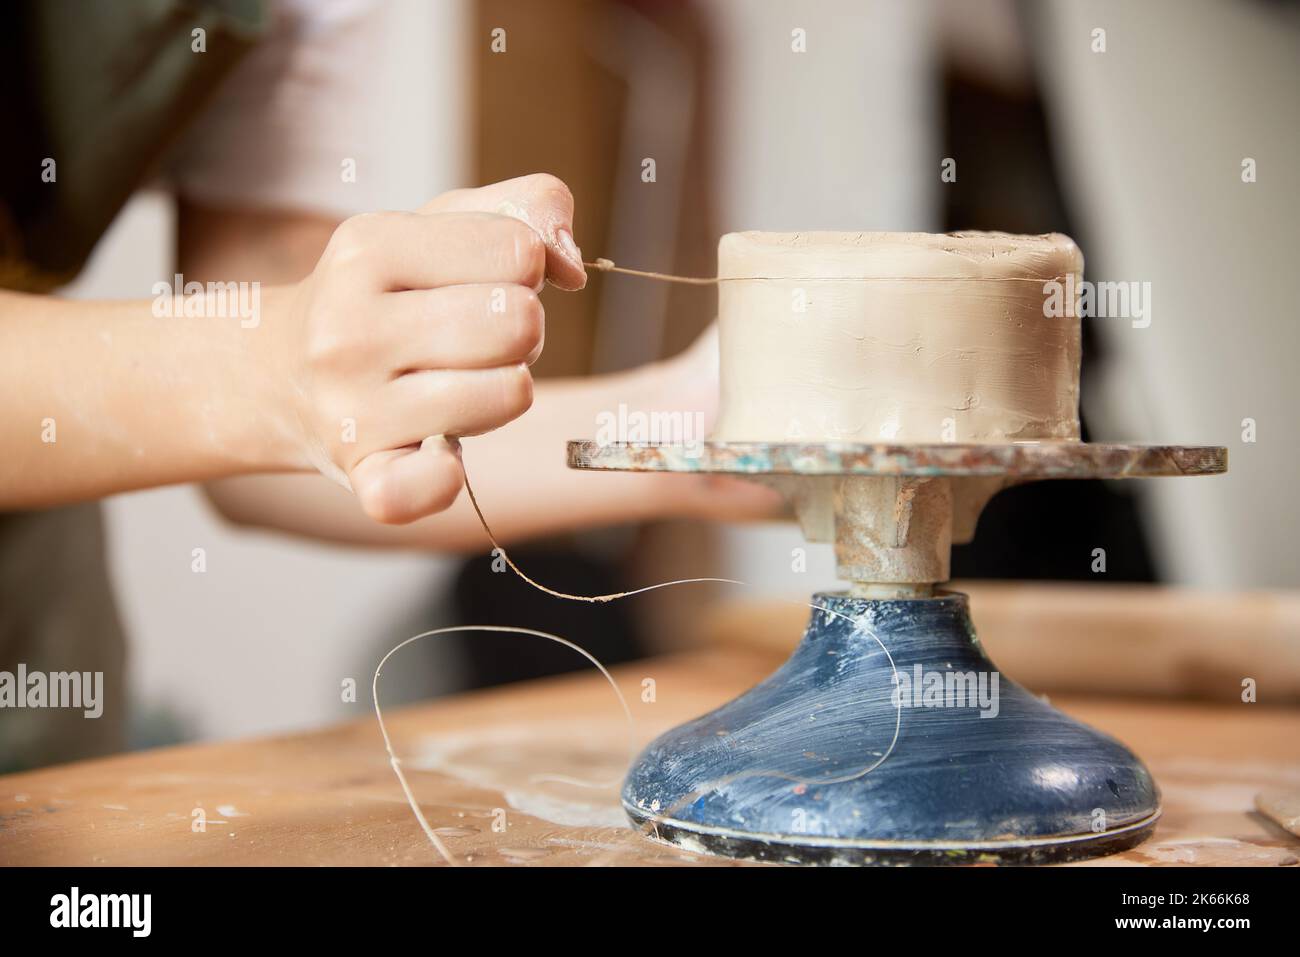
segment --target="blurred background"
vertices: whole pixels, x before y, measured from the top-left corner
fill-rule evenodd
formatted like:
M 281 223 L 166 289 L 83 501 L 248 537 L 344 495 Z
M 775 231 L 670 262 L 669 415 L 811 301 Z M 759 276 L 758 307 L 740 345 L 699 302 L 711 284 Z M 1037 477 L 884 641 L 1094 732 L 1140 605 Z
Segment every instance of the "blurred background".
M 351 0 L 329 4 L 312 29 L 335 30 L 358 64 L 353 95 L 366 98 L 366 127 L 347 130 L 321 176 L 337 177 L 338 155 L 358 156 L 358 182 L 335 187 L 330 212 L 416 207 L 443 190 L 545 170 L 565 179 L 577 198 L 576 236 L 585 253 L 652 270 L 711 275 L 719 236 L 731 230 L 998 230 L 1070 233 L 1085 252 L 1087 279 L 1151 282 L 1151 324 L 1143 329 L 1117 319 L 1084 320 L 1083 420 L 1087 439 L 1227 445 L 1231 472 L 1214 480 L 1042 483 L 1003 492 L 985 512 L 974 544 L 955 550 L 955 577 L 1090 580 L 1093 548 L 1107 549 L 1107 581 L 1163 582 L 1206 590 L 1290 589 L 1300 585 L 1300 512 L 1289 495 L 1300 465 L 1296 428 L 1298 330 L 1291 279 L 1300 201 L 1293 177 L 1300 148 L 1300 6 L 1291 2 L 988 0 L 658 0 Z M 555 629 L 610 663 L 689 645 L 717 588 L 675 589 L 597 609 L 554 601 L 490 570 L 487 542 L 475 556 L 392 554 L 315 545 L 225 526 L 196 489 L 175 488 L 121 496 L 105 504 L 110 578 L 127 637 L 132 746 L 292 730 L 364 714 L 372 668 L 387 648 L 423 629 L 473 621 Z M 740 578 L 772 595 L 798 597 L 835 583 L 831 548 L 811 547 L 807 573 L 790 571 L 789 550 L 804 544 L 794 525 L 730 528 L 680 522 L 612 529 L 511 549 L 528 573 L 557 587 L 592 592 L 702 574 Z M 613 372 L 679 351 L 714 318 L 715 291 L 595 277 L 581 295 L 546 292 L 547 340 L 541 376 Z M 141 297 L 174 272 L 175 193 L 164 175 L 130 199 L 67 296 Z M 576 657 L 542 643 L 475 636 L 413 648 L 389 687 L 394 702 L 577 667 Z M 312 5 L 285 2 L 271 7 L 290 26 Z M 193 547 L 207 549 L 207 574 L 190 572 Z M 357 702 L 340 701 L 341 679 L 357 681 Z M 940 180 L 944 158 L 956 160 L 955 182 Z M 642 182 L 645 157 L 655 158 L 656 181 Z M 1255 422 L 1256 441 L 1242 441 L 1245 419 Z M 505 51 L 493 52 L 494 30 L 504 30 Z M 1245 161 L 1254 160 L 1255 182 L 1242 181 Z

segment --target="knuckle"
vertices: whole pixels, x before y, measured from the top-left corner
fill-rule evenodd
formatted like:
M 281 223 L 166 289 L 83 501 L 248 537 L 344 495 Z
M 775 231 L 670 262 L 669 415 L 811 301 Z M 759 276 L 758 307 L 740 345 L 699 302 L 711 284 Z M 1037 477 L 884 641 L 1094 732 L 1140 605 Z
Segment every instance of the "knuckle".
M 456 460 L 450 454 L 440 458 L 435 467 L 435 481 L 430 484 L 428 507 L 430 512 L 441 512 L 452 506 L 458 497 L 462 486 L 462 474 Z
M 573 196 L 567 184 L 557 176 L 547 173 L 537 173 L 527 177 L 529 187 L 547 201 L 563 208 L 572 209 L 573 203 Z
M 463 187 L 444 191 L 428 203 L 425 207 L 442 207 L 450 210 L 469 203 L 477 190 Z
M 393 480 L 386 469 L 368 470 L 366 476 L 360 481 L 353 479 L 354 491 L 363 510 L 371 519 L 382 524 L 398 524 L 405 518 L 401 511 Z
M 327 245 L 325 255 L 332 267 L 348 269 L 363 265 L 369 259 L 368 250 L 372 248 L 371 238 L 375 232 L 377 214 L 367 213 L 350 217 L 339 224 L 334 231 Z
M 514 265 L 516 274 L 523 286 L 536 287 L 540 285 L 545 276 L 545 245 L 540 235 L 531 227 L 517 220 L 506 219 L 508 235 L 513 245 Z
M 503 370 L 502 395 L 505 412 L 512 419 L 526 412 L 532 405 L 534 392 L 532 375 L 527 367 L 520 365 Z
M 542 344 L 544 332 L 544 309 L 539 297 L 532 289 L 524 287 L 516 287 L 516 303 L 513 311 L 516 318 L 516 340 L 510 344 L 519 357 L 528 356 Z

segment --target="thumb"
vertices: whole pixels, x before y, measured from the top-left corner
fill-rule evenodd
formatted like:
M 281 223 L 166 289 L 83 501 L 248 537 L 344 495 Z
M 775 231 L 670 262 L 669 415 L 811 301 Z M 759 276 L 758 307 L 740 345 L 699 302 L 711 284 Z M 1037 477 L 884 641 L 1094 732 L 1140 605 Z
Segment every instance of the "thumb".
M 573 237 L 574 198 L 566 184 L 554 175 L 539 173 L 504 181 L 479 188 L 454 190 L 437 197 L 419 211 L 425 213 L 450 212 L 487 212 L 514 217 L 532 227 L 542 238 L 546 248 L 547 279 L 561 289 L 576 290 L 585 287 L 586 275 L 581 253 Z

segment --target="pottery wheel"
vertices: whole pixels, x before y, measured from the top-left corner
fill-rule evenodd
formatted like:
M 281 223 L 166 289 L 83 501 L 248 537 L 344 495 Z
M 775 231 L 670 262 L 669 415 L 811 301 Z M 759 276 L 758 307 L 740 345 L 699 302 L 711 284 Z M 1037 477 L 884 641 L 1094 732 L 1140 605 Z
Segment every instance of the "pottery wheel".
M 1226 449 L 1213 447 L 1046 442 L 1013 444 L 818 444 L 703 441 L 693 445 L 632 445 L 575 441 L 568 444 L 568 464 L 576 469 L 734 474 L 774 486 L 792 502 L 807 539 L 833 543 L 845 592 L 816 595 L 804 638 L 790 659 L 765 682 L 702 717 L 662 734 L 641 753 L 623 782 L 624 811 L 648 836 L 687 848 L 735 857 L 806 864 L 1047 863 L 1113 853 L 1142 841 L 1152 832 L 1160 813 L 1159 790 L 1144 764 L 1121 743 L 1063 714 L 998 672 L 977 641 L 966 596 L 945 590 L 951 543 L 970 540 L 982 506 L 1001 488 L 1032 480 L 1210 475 L 1226 471 Z

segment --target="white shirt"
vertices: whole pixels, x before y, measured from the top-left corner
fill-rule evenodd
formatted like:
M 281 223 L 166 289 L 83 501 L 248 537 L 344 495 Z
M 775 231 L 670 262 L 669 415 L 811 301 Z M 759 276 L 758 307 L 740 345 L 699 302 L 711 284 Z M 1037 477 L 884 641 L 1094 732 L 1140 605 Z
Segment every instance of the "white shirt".
M 383 66 L 391 5 L 368 0 L 278 0 L 272 6 L 272 21 L 266 38 L 233 69 L 166 163 L 166 177 L 180 194 L 209 205 L 306 210 L 341 217 L 383 206 L 383 104 L 387 79 Z

